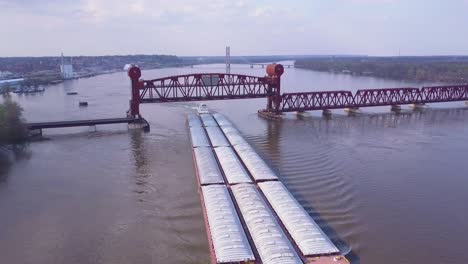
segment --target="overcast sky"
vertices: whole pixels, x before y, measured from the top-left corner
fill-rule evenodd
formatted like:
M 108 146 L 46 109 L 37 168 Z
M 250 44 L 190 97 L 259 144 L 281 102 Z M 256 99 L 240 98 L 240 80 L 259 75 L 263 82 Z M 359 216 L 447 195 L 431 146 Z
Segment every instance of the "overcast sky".
M 159 54 L 190 55 L 224 55 L 225 45 L 231 45 L 231 55 L 319 54 L 332 54 L 403 55 L 468 55 L 468 0 L 257 0 L 41 0 L 0 0 L 0 56 L 32 56 L 59 55 L 62 50 L 67 55 Z

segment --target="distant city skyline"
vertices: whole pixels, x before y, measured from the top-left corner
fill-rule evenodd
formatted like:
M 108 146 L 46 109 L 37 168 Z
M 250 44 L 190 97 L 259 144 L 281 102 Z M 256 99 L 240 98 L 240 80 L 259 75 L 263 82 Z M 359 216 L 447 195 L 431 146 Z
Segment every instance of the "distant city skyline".
M 0 45 L 0 57 L 25 56 L 60 56 L 61 52 L 68 56 L 124 55 L 129 54 L 171 54 L 179 56 L 224 56 L 226 46 L 231 46 L 231 56 L 268 55 L 331 55 L 335 54 L 352 55 L 387 56 L 468 55 L 468 0 L 454 0 L 450 1 L 434 0 L 292 0 L 287 2 L 276 0 L 156 0 L 115 1 L 109 0 L 26 0 L 12 1 L 0 0 L 0 33 L 2 41 Z

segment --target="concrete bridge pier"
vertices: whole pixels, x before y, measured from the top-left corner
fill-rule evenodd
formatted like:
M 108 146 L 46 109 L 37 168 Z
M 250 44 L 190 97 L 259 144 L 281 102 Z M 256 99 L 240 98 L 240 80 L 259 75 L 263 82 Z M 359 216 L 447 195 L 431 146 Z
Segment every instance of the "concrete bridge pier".
M 425 104 L 410 104 L 409 107 L 414 110 L 420 110 L 424 108 L 425 106 Z
M 128 129 L 131 130 L 137 130 L 141 129 L 145 132 L 149 132 L 150 131 L 150 127 L 149 123 L 144 119 L 142 118 L 137 121 L 138 122 L 128 123 Z
M 325 109 L 322 111 L 322 115 L 325 117 L 331 117 L 332 115 L 332 113 L 330 109 Z
M 351 107 L 347 108 L 344 108 L 344 111 L 349 114 L 358 114 L 360 113 L 360 109 L 357 107 Z
M 399 105 L 391 105 L 391 111 L 394 112 L 401 112 L 401 106 Z
M 29 131 L 29 136 L 34 137 L 38 136 L 42 136 L 43 134 L 42 129 L 40 128 L 36 129 L 33 129 Z
M 310 117 L 310 113 L 309 113 L 305 111 L 297 111 L 294 113 L 298 116 L 306 117 Z

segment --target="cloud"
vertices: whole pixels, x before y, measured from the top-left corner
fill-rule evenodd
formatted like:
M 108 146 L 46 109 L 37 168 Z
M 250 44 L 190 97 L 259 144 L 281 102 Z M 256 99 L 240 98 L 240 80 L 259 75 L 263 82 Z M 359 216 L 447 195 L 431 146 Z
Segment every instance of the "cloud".
M 354 3 L 365 4 L 381 4 L 396 3 L 400 1 L 398 0 L 342 0 L 345 1 Z
M 250 16 L 257 17 L 271 17 L 274 13 L 273 9 L 270 7 L 259 7 L 254 10 L 254 11 L 250 13 Z
M 316 54 L 349 53 L 394 54 L 398 47 L 410 54 L 433 53 L 467 53 L 468 34 L 462 34 L 459 25 L 468 23 L 467 9 L 468 0 L 458 0 L 442 2 L 437 0 L 415 0 L 409 1 L 393 0 L 291 0 L 286 3 L 280 0 L 85 0 L 0 0 L 0 23 L 8 26 L 0 27 L 0 34 L 8 37 L 8 45 L 0 45 L 0 56 L 25 55 L 48 55 L 59 54 L 62 49 L 67 54 L 90 54 L 164 53 L 182 55 L 221 55 L 225 45 L 230 45 L 234 54 Z M 434 41 L 434 34 L 442 41 Z M 419 11 L 423 4 L 424 12 Z

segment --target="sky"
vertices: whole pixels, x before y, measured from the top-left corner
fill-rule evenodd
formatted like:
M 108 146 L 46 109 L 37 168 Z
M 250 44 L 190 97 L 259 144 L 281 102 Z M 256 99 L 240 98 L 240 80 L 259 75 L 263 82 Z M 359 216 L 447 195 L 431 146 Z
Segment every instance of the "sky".
M 250 0 L 16 0 L 0 0 L 0 56 L 58 56 L 62 51 L 67 55 L 74 55 L 169 54 L 183 56 L 224 55 L 226 46 L 231 46 L 231 55 L 327 55 L 336 54 L 385 56 L 408 55 L 468 55 L 468 0 Z

